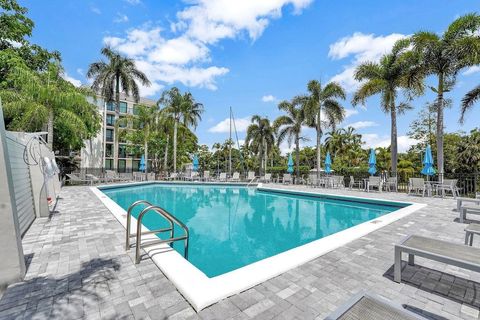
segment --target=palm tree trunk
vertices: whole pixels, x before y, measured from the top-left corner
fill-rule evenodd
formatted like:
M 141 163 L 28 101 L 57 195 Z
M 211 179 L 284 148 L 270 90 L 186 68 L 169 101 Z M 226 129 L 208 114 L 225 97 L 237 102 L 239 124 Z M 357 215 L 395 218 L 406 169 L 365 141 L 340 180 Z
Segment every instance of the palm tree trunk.
M 144 150 L 145 166 L 145 170 L 146 180 L 148 180 L 148 143 L 146 140 L 144 143 Z
M 47 143 L 48 147 L 53 151 L 53 134 L 54 118 L 54 114 L 52 109 L 50 109 L 49 112 L 48 116 L 47 129 L 48 130 Z
M 265 143 L 264 150 L 264 175 L 265 175 L 267 171 L 268 155 L 267 145 L 265 139 L 264 142 Z
M 168 133 L 167 135 L 167 139 L 165 147 L 164 162 L 164 170 L 167 171 L 168 171 L 168 153 L 169 139 L 170 137 Z
M 300 171 L 299 167 L 300 153 L 299 138 L 298 135 L 295 139 L 296 149 L 296 183 L 297 185 L 300 178 Z
M 444 87 L 444 75 L 440 73 L 438 77 L 437 100 L 437 123 L 436 134 L 437 152 L 437 156 L 438 170 L 440 181 L 443 181 L 444 171 L 444 144 L 443 137 L 444 115 L 444 99 L 443 95 Z
M 120 105 L 120 82 L 119 75 L 116 75 L 116 79 L 115 98 L 116 102 L 115 115 L 115 121 L 119 121 Z M 119 142 L 118 144 L 119 138 L 118 140 L 119 130 L 117 125 L 115 128 L 116 129 L 114 133 L 114 142 L 113 155 L 114 159 L 113 167 L 114 171 L 118 166 L 118 154 Z
M 321 149 L 320 151 L 321 145 L 321 106 L 320 108 L 317 117 L 317 143 L 317 180 L 318 180 L 320 176 L 321 162 Z
M 397 136 L 397 129 L 396 108 L 394 100 L 390 109 L 391 113 L 391 166 L 392 176 L 396 178 L 397 172 L 398 153 Z
M 175 120 L 174 127 L 174 133 L 173 150 L 173 171 L 176 172 L 177 172 L 176 168 L 177 162 L 177 138 L 178 122 L 179 121 Z

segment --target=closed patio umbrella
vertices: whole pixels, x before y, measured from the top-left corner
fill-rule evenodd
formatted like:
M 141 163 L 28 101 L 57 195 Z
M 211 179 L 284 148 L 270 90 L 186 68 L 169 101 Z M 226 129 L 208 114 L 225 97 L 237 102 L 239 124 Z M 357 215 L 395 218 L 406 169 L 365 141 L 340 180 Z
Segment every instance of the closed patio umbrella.
M 290 153 L 288 161 L 288 165 L 287 172 L 289 173 L 293 173 L 294 171 L 294 164 L 293 159 L 291 154 Z
M 325 171 L 327 174 L 331 172 L 331 167 L 332 163 L 330 154 L 331 153 L 327 152 L 325 160 Z
M 369 163 L 368 161 L 369 167 L 368 172 L 372 175 L 374 175 L 376 172 L 376 157 L 375 150 L 372 148 L 371 147 L 369 158 Z
M 427 176 L 431 176 L 436 174 L 436 171 L 433 166 L 434 162 L 430 145 L 427 145 L 425 152 L 423 163 L 423 167 L 421 171 L 422 174 Z
M 143 172 L 145 172 L 146 167 L 145 162 L 145 158 L 143 154 L 142 154 L 139 166 L 139 170 Z

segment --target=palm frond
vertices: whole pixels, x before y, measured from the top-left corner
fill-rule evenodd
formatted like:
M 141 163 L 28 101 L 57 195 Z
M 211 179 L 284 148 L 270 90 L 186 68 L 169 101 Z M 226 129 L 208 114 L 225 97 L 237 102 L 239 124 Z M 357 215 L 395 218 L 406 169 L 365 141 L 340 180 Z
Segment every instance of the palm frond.
M 465 119 L 465 115 L 467 111 L 471 109 L 476 102 L 480 100 L 480 85 L 470 91 L 463 97 L 461 105 L 461 116 L 459 121 L 463 124 Z

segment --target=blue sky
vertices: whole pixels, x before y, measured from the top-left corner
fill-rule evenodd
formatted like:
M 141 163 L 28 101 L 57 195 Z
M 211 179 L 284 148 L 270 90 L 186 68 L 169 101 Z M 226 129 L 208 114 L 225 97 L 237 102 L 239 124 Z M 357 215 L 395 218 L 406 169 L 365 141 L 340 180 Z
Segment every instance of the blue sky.
M 160 1 L 150 0 L 117 0 L 99 1 L 51 0 L 47 1 L 19 1 L 30 9 L 29 15 L 36 23 L 32 41 L 41 45 L 61 52 L 68 79 L 76 84 L 89 82 L 84 75 L 90 63 L 99 59 L 101 46 L 108 44 L 137 61 L 137 65 L 151 78 L 153 86 L 142 89 L 143 95 L 156 99 L 162 91 L 172 86 L 191 91 L 205 107 L 203 119 L 197 130 L 200 142 L 210 145 L 228 137 L 228 107 L 233 107 L 241 140 L 245 136 L 244 131 L 252 114 L 260 114 L 273 119 L 281 114 L 276 107 L 278 102 L 306 92 L 306 83 L 311 79 L 319 79 L 323 82 L 335 80 L 343 84 L 349 93 L 349 98 L 344 103 L 348 116 L 342 126 L 353 125 L 363 134 L 368 146 L 384 146 L 389 145 L 390 119 L 380 111 L 377 98 L 370 98 L 364 108 L 353 108 L 350 103 L 351 94 L 357 84 L 351 79 L 352 70 L 361 61 L 378 59 L 396 40 L 420 30 L 429 30 L 440 33 L 458 16 L 478 10 L 478 2 L 469 0 L 409 0 L 383 1 L 245 0 L 241 1 L 219 0 Z M 454 101 L 452 109 L 446 111 L 446 127 L 448 131 L 468 130 L 479 125 L 480 104 L 470 113 L 463 128 L 458 124 L 459 102 L 463 94 L 480 82 L 480 67 L 463 70 L 454 91 L 448 95 Z M 399 118 L 399 144 L 401 152 L 414 142 L 405 137 L 410 122 L 415 118 L 419 108 L 434 98 L 433 92 L 427 91 L 425 96 L 412 102 L 416 108 Z M 304 134 L 312 139 L 304 145 L 314 145 L 314 131 L 307 129 Z

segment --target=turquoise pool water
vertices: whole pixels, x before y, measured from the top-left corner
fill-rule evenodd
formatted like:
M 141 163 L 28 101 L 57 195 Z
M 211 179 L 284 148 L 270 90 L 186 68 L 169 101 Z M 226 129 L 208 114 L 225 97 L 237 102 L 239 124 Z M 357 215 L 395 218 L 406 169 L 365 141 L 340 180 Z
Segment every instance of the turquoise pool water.
M 279 192 L 262 191 L 254 188 L 235 186 L 193 184 L 189 185 L 160 184 L 150 184 L 116 188 L 103 188 L 102 191 L 125 210 L 135 201 L 143 199 L 160 206 L 175 216 L 188 226 L 190 232 L 189 261 L 209 277 L 213 277 L 222 274 L 348 228 L 392 212 L 408 205 L 400 203 L 380 202 L 350 198 L 345 199 L 327 196 L 310 196 Z M 155 213 L 148 213 L 143 220 L 145 225 L 151 229 L 167 226 Z M 183 241 L 174 245 L 175 249 L 183 255 Z M 137 217 L 142 208 L 138 208 L 132 214 Z M 183 230 L 177 229 L 174 234 L 181 235 Z

